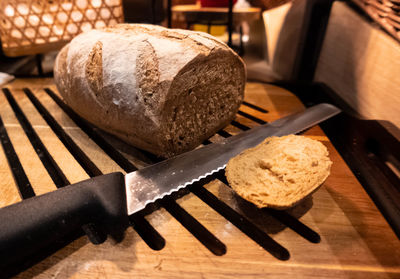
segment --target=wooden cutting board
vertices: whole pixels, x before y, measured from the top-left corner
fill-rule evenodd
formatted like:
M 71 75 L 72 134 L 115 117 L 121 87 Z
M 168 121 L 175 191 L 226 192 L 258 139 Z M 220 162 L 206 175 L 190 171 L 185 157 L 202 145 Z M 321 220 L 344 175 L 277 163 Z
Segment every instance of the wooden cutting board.
M 305 135 L 321 141 L 328 147 L 333 164 L 331 174 L 323 186 L 310 198 L 288 212 L 321 237 L 320 243 L 312 243 L 290 228 L 275 220 L 268 211 L 259 210 L 237 198 L 230 188 L 220 180 L 214 180 L 203 187 L 210 192 L 268 236 L 281 245 L 291 254 L 288 260 L 279 260 L 194 194 L 190 193 L 178 199 L 176 203 L 190 214 L 226 246 L 226 253 L 219 256 L 212 253 L 163 207 L 144 217 L 165 240 L 165 247 L 158 251 L 151 249 L 131 226 L 127 231 L 125 238 L 121 243 L 116 244 L 109 240 L 98 246 L 92 244 L 83 236 L 29 269 L 20 273 L 16 278 L 311 278 L 400 278 L 400 242 L 355 177 L 319 127 L 307 131 Z M 28 87 L 67 133 L 103 173 L 123 170 L 65 114 L 43 89 L 48 88 L 57 92 L 52 79 L 18 79 L 7 86 L 44 144 L 69 181 L 74 183 L 89 177 L 49 127 L 21 89 Z M 241 107 L 242 114 L 237 116 L 236 124 L 227 126 L 225 131 L 232 134 L 240 133 L 240 124 L 250 127 L 261 125 L 247 117 L 246 113 L 265 121 L 271 121 L 304 109 L 300 101 L 288 91 L 275 86 L 249 82 L 246 87 L 245 105 Z M 55 190 L 55 185 L 34 150 L 5 97 L 2 91 L 0 97 L 0 114 L 7 132 L 36 195 Z M 0 207 L 21 201 L 4 153 L 0 149 Z M 149 164 L 139 159 L 135 150 L 119 143 L 111 141 L 138 168 Z M 216 135 L 210 141 L 220 140 L 221 136 Z

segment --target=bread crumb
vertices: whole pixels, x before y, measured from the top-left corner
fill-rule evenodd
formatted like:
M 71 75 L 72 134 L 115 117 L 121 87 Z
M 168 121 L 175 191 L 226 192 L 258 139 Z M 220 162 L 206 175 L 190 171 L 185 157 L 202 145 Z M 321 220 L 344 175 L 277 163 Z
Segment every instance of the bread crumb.
M 269 207 L 277 209 L 285 209 L 293 206 L 318 189 L 330 174 L 331 162 L 327 148 L 320 142 L 303 136 L 290 135 L 281 137 L 270 137 L 257 146 L 246 150 L 229 161 L 226 168 L 226 176 L 230 185 L 237 194 L 259 207 Z

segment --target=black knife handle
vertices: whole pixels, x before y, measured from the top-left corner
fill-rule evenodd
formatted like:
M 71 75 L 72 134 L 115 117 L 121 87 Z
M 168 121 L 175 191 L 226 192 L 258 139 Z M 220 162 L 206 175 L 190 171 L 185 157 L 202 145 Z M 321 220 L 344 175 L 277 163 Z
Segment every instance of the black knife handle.
M 90 224 L 118 241 L 122 240 L 124 232 L 128 225 L 128 220 L 124 177 L 122 173 L 112 173 L 83 181 L 40 196 L 33 197 L 0 209 L 0 270 L 36 254 L 44 248 L 85 225 Z

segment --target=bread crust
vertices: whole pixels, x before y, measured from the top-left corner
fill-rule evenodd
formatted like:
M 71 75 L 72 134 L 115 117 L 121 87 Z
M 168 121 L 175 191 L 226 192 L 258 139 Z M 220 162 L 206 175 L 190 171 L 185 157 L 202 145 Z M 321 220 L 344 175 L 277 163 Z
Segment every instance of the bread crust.
M 163 157 L 170 157 L 194 148 L 228 123 L 233 119 L 243 99 L 246 75 L 243 61 L 228 46 L 205 33 L 174 29 L 168 29 L 158 26 L 138 24 L 122 24 L 115 27 L 91 31 L 78 36 L 62 49 L 57 57 L 54 70 L 55 81 L 59 91 L 67 103 L 79 114 L 90 122 L 131 144 Z

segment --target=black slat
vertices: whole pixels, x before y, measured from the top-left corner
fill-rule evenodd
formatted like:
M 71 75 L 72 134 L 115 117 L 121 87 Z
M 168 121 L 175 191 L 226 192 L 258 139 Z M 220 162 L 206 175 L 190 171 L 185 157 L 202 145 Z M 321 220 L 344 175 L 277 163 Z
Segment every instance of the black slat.
M 192 192 L 207 204 L 233 224 L 239 229 L 276 258 L 280 260 L 288 260 L 290 257 L 288 250 L 272 239 L 269 235 L 265 233 L 245 217 L 238 213 L 207 190 L 198 183 L 189 186 Z
M 310 228 L 291 215 L 284 211 L 278 211 L 270 209 L 263 209 L 276 219 L 306 239 L 313 243 L 320 243 L 320 238 L 319 234 L 314 231 Z M 215 178 L 218 179 L 225 184 L 229 185 L 225 175 L 225 171 L 221 171 L 215 174 Z M 227 132 L 223 131 L 224 133 L 224 137 L 228 137 L 232 135 Z
M 261 124 L 266 124 L 267 122 L 261 119 L 247 113 L 240 110 L 236 113 L 251 120 L 257 123 L 263 125 Z
M 46 121 L 63 143 L 69 151 L 91 177 L 103 174 L 97 167 L 83 152 L 65 132 L 62 128 L 50 114 L 47 110 L 32 93 L 29 89 L 24 89 L 25 93 L 37 108 Z M 135 229 L 149 247 L 155 250 L 161 250 L 165 245 L 165 241 L 163 237 L 145 220 L 143 216 L 135 216 L 132 221 Z M 118 158 L 117 164 L 126 168 L 125 171 L 134 171 L 138 169 L 116 150 L 111 150 L 114 155 Z M 96 230 L 88 225 L 84 228 L 86 233 L 91 240 L 96 237 Z M 99 138 L 105 141 L 96 131 L 92 130 L 93 134 L 96 134 L 95 139 Z M 74 117 L 80 118 L 79 116 L 75 115 Z M 119 159 L 121 155 L 123 159 Z M 115 149 L 112 146 L 110 148 Z
M 58 105 L 75 123 L 79 127 L 98 145 L 102 148 L 104 152 L 116 162 L 120 167 L 126 171 L 132 171 L 136 170 L 132 163 L 128 160 L 110 144 L 91 126 L 88 122 L 84 120 L 77 114 L 58 97 L 51 89 L 45 88 L 44 90 Z
M 86 172 L 90 177 L 98 176 L 102 174 L 102 173 L 99 169 L 79 147 L 64 130 L 57 122 L 43 105 L 39 101 L 32 93 L 28 88 L 24 88 L 23 91 L 27 96 L 44 119 L 50 127 L 60 140 Z
M 249 103 L 245 101 L 243 101 L 242 104 L 243 105 L 247 106 L 260 112 L 264 113 L 268 113 L 268 111 L 260 107 L 253 104 Z
M 7 133 L 1 118 L 0 119 L 0 133 L 2 145 L 18 189 L 22 199 L 26 199 L 35 196 L 34 191 L 29 181 L 10 140 Z M 86 228 L 84 225 L 81 230 L 76 231 L 53 244 L 44 248 L 33 256 L 25 259 L 22 265 L 14 266 L 10 266 L 2 272 L 6 277 L 18 274 L 21 271 L 39 262 L 63 247 L 69 244 L 74 240 L 83 235 L 83 231 L 84 231 L 90 234 L 96 233 L 90 228 Z M 30 140 L 37 141 L 29 128 L 32 128 L 29 122 L 23 114 L 22 111 L 16 103 L 14 99 L 11 95 L 9 89 L 2 89 L 13 110 L 21 124 L 24 123 L 24 127 L 28 130 L 24 129 L 25 133 L 29 133 L 31 136 Z M 47 150 L 43 153 L 42 149 L 38 155 L 42 160 L 39 154 L 45 154 Z M 51 162 L 51 160 L 47 160 L 47 162 Z M 58 181 L 62 181 L 61 177 Z M 35 149 L 37 153 L 39 151 Z
M 297 233 L 304 238 L 313 243 L 320 243 L 320 238 L 319 234 L 314 231 L 313 230 L 285 211 L 280 211 L 266 208 L 261 210 L 263 210 L 280 222 Z M 219 180 L 229 187 L 229 184 L 227 180 L 225 174 L 224 170 L 216 173 L 215 178 Z
M 57 188 L 66 187 L 64 186 L 70 185 L 70 183 L 62 171 L 48 151 L 44 145 L 21 109 L 15 100 L 8 88 L 3 88 L 4 93 L 18 120 L 31 143 L 38 156 Z M 105 241 L 106 235 L 95 229 L 95 226 L 92 224 L 87 224 L 82 226 L 83 230 L 91 241 L 95 244 L 99 244 Z
M 35 196 L 34 191 L 29 181 L 10 140 L 7 133 L 1 118 L 0 116 L 0 136 L 3 148 L 18 189 L 22 199 L 26 199 Z M 83 230 L 78 230 L 49 246 L 44 248 L 32 257 L 25 259 L 23 263 L 19 263 L 18 266 L 10 266 L 5 270 L 2 271 L 2 275 L 7 278 L 17 274 L 21 271 L 28 268 L 44 259 L 70 243 L 79 237 L 83 236 Z M 90 230 L 83 228 L 85 231 L 92 232 Z
M 217 132 L 219 135 L 226 138 L 231 136 L 232 135 L 224 130 L 221 130 Z
M 242 130 L 242 131 L 246 131 L 250 129 L 250 127 L 249 127 L 234 120 L 235 121 L 233 121 L 230 123 L 231 125 L 236 127 Z
M 194 218 L 185 210 L 176 203 L 173 199 L 169 197 L 164 197 L 160 202 L 163 207 L 177 220 L 196 238 L 208 249 L 214 254 L 220 256 L 226 254 L 226 246 L 200 223 Z
M 286 211 L 282 211 L 270 209 L 265 208 L 267 209 L 262 209 L 277 220 L 279 221 L 297 233 L 304 238 L 313 243 L 319 243 L 321 239 L 318 233 L 313 230 L 288 213 Z
M 1 143 L 11 170 L 18 189 L 20 195 L 22 199 L 26 199 L 35 196 L 35 193 L 23 168 L 11 142 L 1 117 L 0 118 L 0 137 Z
M 70 184 L 69 182 L 46 148 L 33 128 L 31 124 L 15 100 L 8 88 L 2 88 L 3 91 L 18 120 L 40 159 L 56 186 L 57 187 L 63 187 Z
M 254 240 L 261 246 L 279 259 L 285 260 L 290 257 L 289 252 L 248 220 L 222 202 L 205 189 L 201 187 L 202 190 L 196 190 L 200 192 L 192 192 L 195 194 L 236 226 Z M 205 246 L 216 255 L 221 255 L 225 253 L 226 249 L 225 245 L 221 242 L 171 198 L 168 197 L 159 203 L 173 216 Z M 271 212 L 270 214 L 284 224 L 298 233 L 305 238 L 312 242 L 316 243 L 320 241 L 319 235 L 303 224 L 298 220 L 288 214 Z M 77 124 L 81 121 L 86 123 L 67 106 L 49 89 L 45 89 L 46 91 Z M 137 215 L 135 220 L 131 219 L 136 229 L 146 223 L 150 226 L 146 229 L 142 230 L 141 238 L 146 238 L 147 233 L 143 234 L 143 232 L 153 229 L 144 218 L 139 220 Z M 239 110 L 239 114 L 259 124 L 265 124 L 266 122 L 260 119 Z M 244 131 L 251 128 L 236 121 L 232 121 L 232 125 Z M 218 179 L 227 184 L 225 176 L 220 172 L 212 178 Z M 125 170 L 128 172 L 136 170 L 136 167 L 127 161 Z M 229 137 L 231 134 L 223 130 L 217 133 L 224 137 Z M 109 147 L 112 154 L 119 153 L 111 144 Z M 119 162 L 120 158 L 114 158 L 111 156 L 121 167 L 125 162 Z M 99 133 L 96 137 L 108 144 Z M 208 139 L 202 144 L 207 144 L 211 143 Z M 96 133 L 90 125 L 91 124 L 85 124 Z M 255 109 L 254 105 L 248 104 L 244 104 L 247 105 Z M 153 158 L 149 161 L 160 161 Z M 74 114 L 72 118 L 69 111 Z M 262 112 L 268 112 L 261 108 Z M 152 249 L 158 249 L 153 245 Z M 219 209 L 214 208 L 219 206 Z M 97 143 L 95 139 L 91 138 Z M 122 158 L 126 159 L 120 154 Z M 85 132 L 85 129 L 81 127 Z
M 224 243 L 223 243 L 209 231 L 191 215 L 184 209 L 173 199 L 167 196 L 162 199 L 159 203 L 165 209 L 193 235 L 197 239 L 208 249 L 215 255 L 222 255 L 226 253 L 226 247 Z M 207 144 L 212 143 L 207 140 L 203 144 Z M 159 161 L 158 159 L 154 164 Z
M 226 246 L 223 244 L 216 244 L 219 240 L 214 236 L 192 216 L 188 213 L 174 201 L 170 199 L 170 201 L 162 204 L 164 208 L 174 216 L 180 218 L 179 222 L 189 231 L 196 233 L 192 228 L 194 227 L 200 232 L 193 235 L 211 251 L 216 254 L 221 253 L 225 248 L 221 248 L 221 245 Z M 109 156 L 127 172 L 131 172 L 138 169 L 130 162 L 125 159 L 113 146 L 109 145 L 108 148 L 111 154 L 120 154 L 122 158 L 118 156 Z M 55 101 L 58 100 L 58 104 L 75 122 L 79 127 L 79 123 L 85 122 L 76 114 L 55 95 L 56 94 L 47 88 L 46 91 Z M 91 126 L 87 125 L 87 129 L 81 128 L 90 136 L 87 132 L 92 132 L 96 136 L 92 138 L 104 151 L 103 144 L 98 144 L 102 142 L 108 144 L 100 134 L 93 130 Z M 149 223 L 142 220 L 138 222 L 139 217 L 135 217 L 138 224 L 135 228 L 139 229 L 148 224 Z M 153 228 L 148 227 L 138 235 L 144 235 L 146 231 L 154 231 Z M 162 238 L 159 234 L 155 239 L 156 240 Z M 154 246 L 154 244 L 149 244 L 150 248 Z M 159 246 L 165 246 L 161 244 L 156 244 Z M 143 240 L 148 241 L 148 238 Z M 205 233 L 206 231 L 210 234 Z
M 139 214 L 133 214 L 133 215 L 129 217 L 131 226 L 134 228 L 139 235 L 151 249 L 156 250 L 160 250 L 164 248 L 165 246 L 165 240 L 154 228 L 144 217 Z
M 229 184 L 226 178 L 225 171 L 225 169 L 220 171 L 216 173 L 215 174 L 215 178 L 219 180 L 223 183 L 229 187 Z

